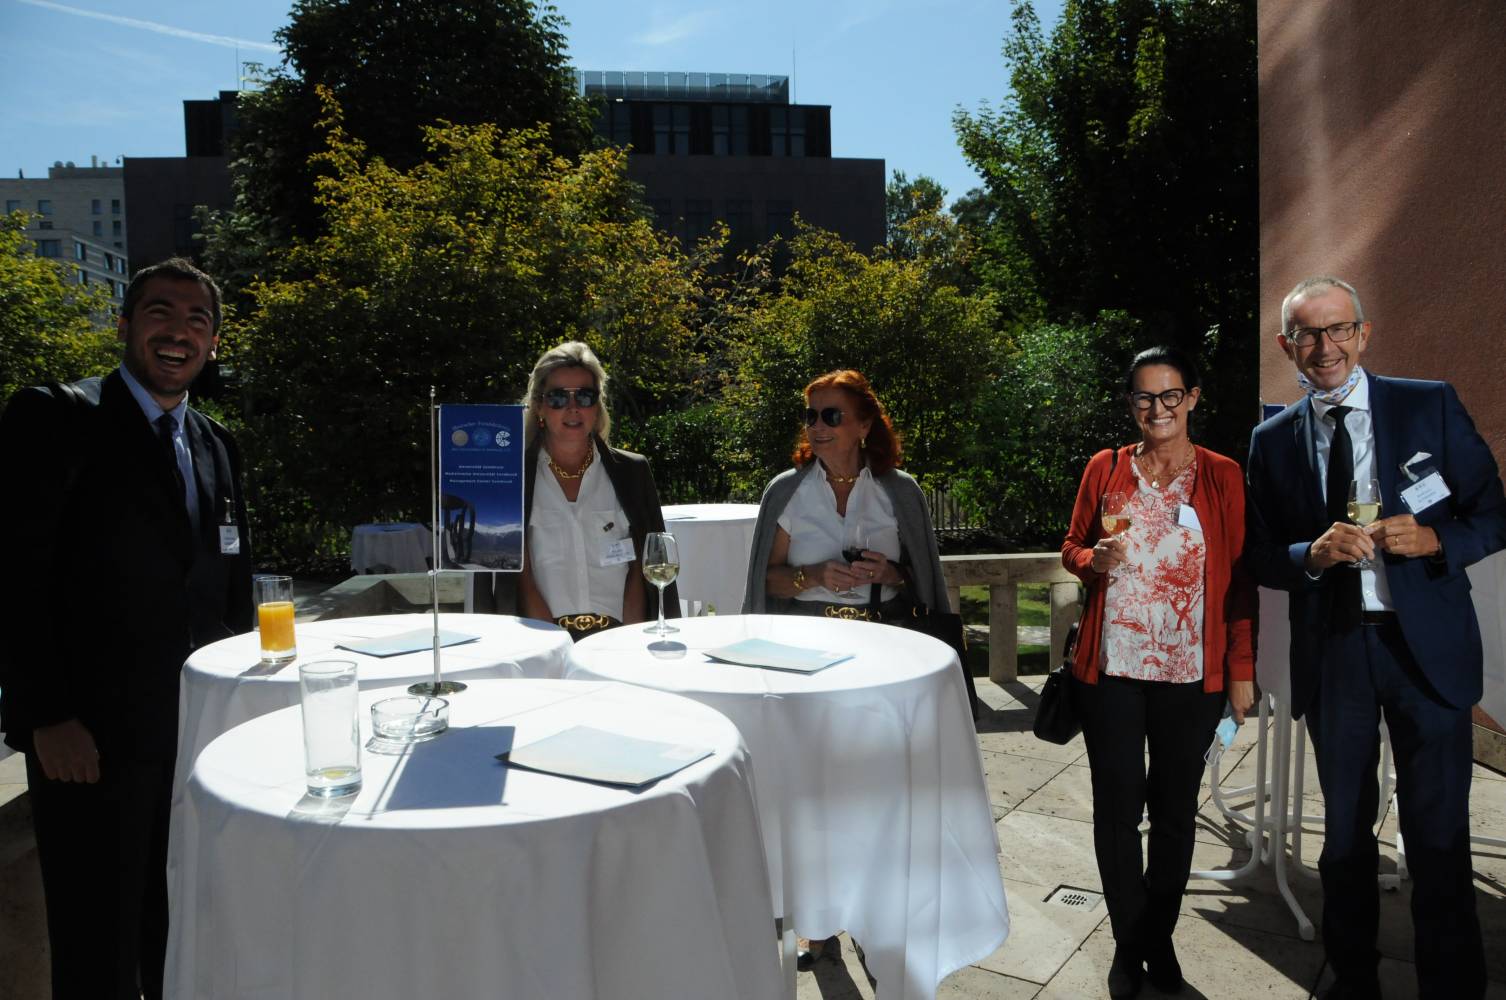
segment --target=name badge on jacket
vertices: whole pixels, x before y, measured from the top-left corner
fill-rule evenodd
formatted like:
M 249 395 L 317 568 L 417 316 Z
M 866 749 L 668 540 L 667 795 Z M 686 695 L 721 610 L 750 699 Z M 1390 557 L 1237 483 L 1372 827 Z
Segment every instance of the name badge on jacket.
M 603 543 L 601 550 L 600 565 L 604 567 L 633 562 L 635 557 L 634 541 L 630 537 Z
M 240 542 L 238 526 L 232 523 L 219 525 L 219 539 L 220 551 L 222 555 L 240 555 Z
M 1412 483 L 1401 491 L 1401 497 L 1414 517 L 1452 494 L 1438 470 L 1427 466 L 1417 466 L 1433 456 L 1425 452 L 1418 452 L 1401 465 L 1401 470 Z
M 1177 522 L 1181 527 L 1201 533 L 1203 529 L 1195 509 L 1189 504 L 1180 504 L 1178 509 Z

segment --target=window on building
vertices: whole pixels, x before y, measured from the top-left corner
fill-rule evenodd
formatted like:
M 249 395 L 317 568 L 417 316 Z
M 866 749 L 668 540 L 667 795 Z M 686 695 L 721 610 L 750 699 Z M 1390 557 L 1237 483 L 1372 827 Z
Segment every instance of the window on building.
M 789 133 L 788 112 L 786 108 L 778 107 L 770 110 L 770 131 L 771 155 L 778 157 L 788 155 L 788 137 Z
M 39 199 L 37 203 L 37 213 L 44 216 L 49 216 L 53 214 L 53 205 L 51 199 Z
M 103 236 L 103 223 L 99 220 L 94 220 L 92 223 L 92 235 L 99 237 Z
M 730 154 L 735 155 L 748 155 L 750 151 L 749 146 L 749 117 L 748 108 L 744 106 L 734 106 L 730 109 Z
M 114 282 L 114 294 L 116 298 L 124 298 L 126 287 L 123 282 Z
M 118 237 L 122 235 L 122 222 L 118 220 L 113 220 L 111 226 L 111 236 Z
M 115 215 L 121 214 L 121 199 L 112 199 L 111 204 L 111 213 Z
M 58 258 L 61 257 L 61 241 L 54 239 L 44 239 L 36 241 L 36 255 L 40 257 Z
M 82 269 L 79 269 L 75 272 L 77 277 L 76 280 L 79 285 L 88 285 L 88 273 Z
M 17 199 L 7 199 L 5 203 L 5 209 L 6 215 L 20 210 L 20 201 Z
M 730 123 L 729 108 L 723 104 L 712 107 L 711 125 L 712 133 L 712 154 L 718 156 L 730 155 Z
M 102 204 L 101 199 L 91 199 L 91 214 L 98 215 L 102 213 Z
M 789 112 L 789 155 L 793 157 L 804 157 L 806 153 L 806 117 L 804 109 L 796 108 L 791 108 Z
M 107 271 L 114 272 L 115 268 L 115 259 L 114 255 L 106 251 L 103 256 L 104 265 Z
M 730 231 L 730 241 L 732 245 L 740 247 L 748 246 L 755 242 L 755 236 L 753 232 L 753 214 L 752 201 L 748 199 L 728 199 L 725 205 L 726 209 L 724 219 Z
M 671 199 L 663 198 L 652 198 L 647 200 L 653 215 L 653 225 L 664 233 L 671 233 L 673 226 Z
M 687 248 L 699 240 L 710 235 L 714 221 L 711 201 L 707 199 L 686 199 L 685 206 L 683 240 Z
M 792 202 L 787 200 L 771 200 L 766 203 L 766 218 L 765 237 L 771 237 L 777 234 L 789 234 L 793 228 L 792 223 L 794 211 Z
M 116 272 L 123 275 L 126 274 L 126 257 L 119 257 L 117 260 Z M 118 249 L 121 245 L 116 243 L 115 245 Z
M 75 259 L 82 262 L 87 262 L 88 258 L 87 249 L 83 243 L 79 242 L 75 242 L 74 248 L 75 252 Z

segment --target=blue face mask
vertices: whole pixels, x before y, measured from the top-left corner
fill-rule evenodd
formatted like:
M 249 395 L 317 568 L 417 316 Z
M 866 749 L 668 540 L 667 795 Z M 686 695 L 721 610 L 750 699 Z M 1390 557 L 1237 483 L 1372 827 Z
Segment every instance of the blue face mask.
M 1309 398 L 1326 403 L 1338 403 L 1348 396 L 1364 375 L 1363 367 L 1356 365 L 1344 382 L 1333 389 L 1323 390 L 1319 389 L 1301 372 L 1296 373 L 1299 386 Z

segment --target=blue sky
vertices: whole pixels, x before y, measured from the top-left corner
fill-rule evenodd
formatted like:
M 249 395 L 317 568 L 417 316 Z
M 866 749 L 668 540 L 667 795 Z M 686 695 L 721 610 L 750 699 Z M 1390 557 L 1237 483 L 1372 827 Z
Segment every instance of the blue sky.
M 796 101 L 832 105 L 833 156 L 884 158 L 887 170 L 934 176 L 954 198 L 978 183 L 956 146 L 950 119 L 956 105 L 974 109 L 984 98 L 996 103 L 1007 87 L 1000 49 L 1008 24 L 1010 0 L 770 0 L 757 4 L 712 0 L 559 0 L 556 5 L 568 21 L 571 62 L 584 69 L 663 70 L 792 74 Z M 237 61 L 278 62 L 272 33 L 287 20 L 289 0 L 0 0 L 0 176 L 40 177 L 56 159 L 87 164 L 91 157 L 183 155 L 182 101 L 236 88 Z M 1062 0 L 1038 0 L 1036 8 L 1048 30 L 1059 15 Z

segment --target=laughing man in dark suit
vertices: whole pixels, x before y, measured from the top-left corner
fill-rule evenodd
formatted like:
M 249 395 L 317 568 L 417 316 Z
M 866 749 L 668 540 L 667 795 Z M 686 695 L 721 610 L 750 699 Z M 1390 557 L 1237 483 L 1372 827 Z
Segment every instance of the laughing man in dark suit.
M 1420 997 L 1467 1000 L 1485 995 L 1485 966 L 1471 873 L 1468 809 L 1472 767 L 1471 708 L 1483 694 L 1481 642 L 1465 568 L 1506 545 L 1506 503 L 1494 458 L 1449 383 L 1375 377 L 1358 365 L 1372 333 L 1353 287 L 1335 278 L 1320 277 L 1300 282 L 1283 303 L 1279 345 L 1293 362 L 1306 397 L 1254 429 L 1249 453 L 1247 560 L 1260 584 L 1290 592 L 1292 710 L 1312 733 L 1325 805 L 1325 843 L 1319 865 L 1324 890 L 1323 939 L 1337 978 L 1325 998 L 1377 998 L 1378 850 L 1372 823 L 1377 811 L 1378 724 L 1385 719 L 1395 754 L 1400 825 L 1413 882 L 1412 905 Z M 1350 483 L 1379 481 L 1382 518 L 1364 528 L 1347 522 Z M 1373 560 L 1373 568 L 1354 568 L 1358 560 Z
M 217 349 L 220 293 L 211 278 L 179 259 L 138 271 L 126 294 L 118 326 L 124 352 L 121 368 L 106 377 L 17 392 L 0 420 L 0 463 L 18 478 L 3 494 L 3 519 L 24 546 L 6 582 L 4 606 L 19 615 L 0 650 L 0 710 L 8 743 L 24 753 L 48 918 L 54 998 L 161 997 L 167 932 L 166 843 L 176 745 L 179 671 L 193 648 L 250 628 L 249 554 L 237 451 L 225 429 L 187 405 L 187 389 Z

